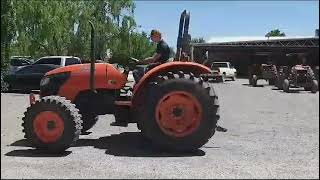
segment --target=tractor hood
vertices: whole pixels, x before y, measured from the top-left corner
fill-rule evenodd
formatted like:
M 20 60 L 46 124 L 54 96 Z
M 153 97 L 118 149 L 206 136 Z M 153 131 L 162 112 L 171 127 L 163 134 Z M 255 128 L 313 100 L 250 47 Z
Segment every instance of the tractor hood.
M 56 69 L 50 71 L 45 74 L 47 77 L 47 75 L 51 75 L 60 73 L 69 72 L 81 72 L 90 71 L 90 64 L 88 63 L 84 64 L 82 64 L 70 65 L 62 67 L 60 67 Z M 106 64 L 102 63 L 96 63 L 95 66 L 97 68 L 101 66 L 106 66 Z
M 91 77 L 90 68 L 90 64 L 89 64 L 68 65 L 70 66 L 61 67 L 53 70 L 46 73 L 45 77 L 50 79 L 55 76 L 61 74 L 68 73 L 69 75 L 67 80 L 61 86 L 58 94 L 65 97 L 70 100 L 74 100 L 74 99 L 79 92 L 86 91 L 90 89 L 90 75 Z M 96 89 L 114 90 L 123 88 L 123 87 L 127 81 L 127 76 L 121 72 L 111 64 L 105 63 L 95 63 L 95 67 L 94 76 L 95 76 L 94 81 Z

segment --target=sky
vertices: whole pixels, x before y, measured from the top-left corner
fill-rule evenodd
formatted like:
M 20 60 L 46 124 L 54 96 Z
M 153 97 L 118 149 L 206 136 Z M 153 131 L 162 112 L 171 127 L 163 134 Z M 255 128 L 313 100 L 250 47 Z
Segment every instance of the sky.
M 315 29 L 319 28 L 319 1 L 142 1 L 135 1 L 136 7 L 134 15 L 137 25 L 141 26 L 137 31 L 145 31 L 149 33 L 152 29 L 157 29 L 161 31 L 164 39 L 170 46 L 175 47 L 177 38 L 180 15 L 184 9 L 190 12 L 190 20 L 189 33 L 192 38 L 202 37 L 208 42 L 218 42 L 238 40 L 251 40 L 264 38 L 265 34 L 271 30 L 275 29 L 279 29 L 285 33 L 288 37 L 309 37 L 315 35 Z

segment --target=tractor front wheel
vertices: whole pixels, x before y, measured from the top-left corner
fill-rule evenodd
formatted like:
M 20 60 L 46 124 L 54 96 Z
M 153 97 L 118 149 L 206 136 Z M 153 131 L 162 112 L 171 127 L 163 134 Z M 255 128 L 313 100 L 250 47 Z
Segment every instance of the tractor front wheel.
M 82 128 L 81 121 L 81 116 L 78 112 L 79 110 L 68 100 L 63 97 L 55 96 L 47 96 L 38 101 L 37 101 L 29 107 L 27 109 L 23 118 L 23 132 L 25 133 L 25 137 L 30 143 L 33 147 L 53 153 L 58 153 L 62 152 L 66 149 L 78 139 Z
M 211 85 L 200 78 L 198 78 L 191 74 L 185 74 L 181 73 L 170 73 L 163 76 L 159 76 L 155 82 L 152 82 L 148 88 L 146 102 L 144 119 L 142 119 L 140 123 L 141 127 L 144 131 L 144 135 L 153 142 L 153 144 L 164 149 L 178 151 L 191 151 L 199 148 L 206 143 L 214 135 L 217 121 L 219 118 L 218 112 L 219 110 L 218 99 Z

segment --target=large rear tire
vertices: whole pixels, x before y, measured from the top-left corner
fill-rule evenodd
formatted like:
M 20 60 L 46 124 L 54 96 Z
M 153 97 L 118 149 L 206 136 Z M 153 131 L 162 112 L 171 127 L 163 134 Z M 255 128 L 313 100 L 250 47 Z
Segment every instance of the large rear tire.
M 218 98 L 211 84 L 205 82 L 200 78 L 195 77 L 193 74 L 185 74 L 180 71 L 176 73 L 169 72 L 167 75 L 160 76 L 153 82 L 151 82 L 147 90 L 146 105 L 145 103 L 143 118 L 140 123 L 144 135 L 155 145 L 165 150 L 184 151 L 192 151 L 197 149 L 204 145 L 214 135 L 217 122 L 219 118 L 219 109 Z
M 47 96 L 38 101 L 27 108 L 22 124 L 25 137 L 30 143 L 34 147 L 38 149 L 44 150 L 51 153 L 57 153 L 62 152 L 71 146 L 79 137 L 82 128 L 81 121 L 81 116 L 78 112 L 79 110 L 68 100 L 63 97 L 55 96 Z

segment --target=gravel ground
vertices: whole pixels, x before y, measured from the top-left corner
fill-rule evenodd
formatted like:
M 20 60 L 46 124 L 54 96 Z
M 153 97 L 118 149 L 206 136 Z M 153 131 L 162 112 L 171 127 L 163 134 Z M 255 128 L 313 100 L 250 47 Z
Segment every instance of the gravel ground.
M 40 154 L 28 146 L 23 137 L 21 119 L 28 105 L 28 95 L 11 93 L 1 94 L 1 178 L 300 178 L 319 178 L 319 92 L 312 94 L 310 92 L 294 90 L 290 93 L 284 93 L 269 86 L 262 80 L 257 83 L 265 85 L 253 88 L 247 85 L 247 80 L 239 79 L 235 82 L 229 82 L 216 84 L 216 90 L 219 96 L 221 107 L 221 118 L 219 125 L 228 128 L 228 132 L 217 132 L 210 141 L 195 153 L 189 154 L 171 154 L 158 152 L 150 148 L 148 144 L 140 138 L 137 127 L 131 124 L 128 128 L 108 126 L 114 120 L 112 115 L 100 116 L 97 124 L 91 129 L 92 133 L 87 135 L 81 135 L 80 140 L 63 154 L 57 155 Z

